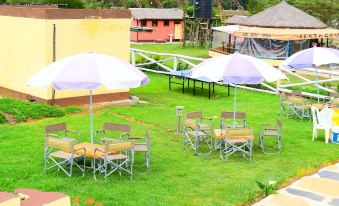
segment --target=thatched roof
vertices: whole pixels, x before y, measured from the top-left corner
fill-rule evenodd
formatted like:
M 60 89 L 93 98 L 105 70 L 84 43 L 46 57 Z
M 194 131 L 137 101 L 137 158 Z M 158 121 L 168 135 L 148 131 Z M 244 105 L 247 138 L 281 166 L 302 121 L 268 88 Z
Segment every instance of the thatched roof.
M 133 18 L 138 20 L 145 19 L 183 19 L 184 15 L 184 14 L 183 10 L 174 8 L 172 9 L 165 9 L 147 8 L 130 8 L 131 13 Z
M 224 23 L 231 24 L 240 24 L 247 18 L 249 17 L 246 16 L 233 16 L 224 21 Z
M 285 28 L 291 28 L 314 29 L 318 29 L 327 27 L 324 23 L 312 16 L 290 5 L 284 1 L 263 11 L 248 18 L 241 22 L 241 25 L 250 26 L 262 27 Z

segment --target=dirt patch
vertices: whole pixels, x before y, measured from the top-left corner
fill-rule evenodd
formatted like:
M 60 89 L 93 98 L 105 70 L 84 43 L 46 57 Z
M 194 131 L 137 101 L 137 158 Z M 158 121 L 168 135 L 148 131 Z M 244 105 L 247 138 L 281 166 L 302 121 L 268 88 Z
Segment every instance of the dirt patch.
M 3 114 L 7 120 L 8 121 L 7 124 L 11 124 L 11 125 L 16 123 L 16 120 L 13 115 L 5 113 L 3 113 Z
M 139 120 L 123 115 L 115 112 L 112 112 L 112 114 L 120 118 L 127 120 L 129 122 L 131 122 L 141 124 L 151 128 L 155 128 L 160 130 L 165 131 L 172 134 L 176 134 L 176 132 L 174 130 L 163 128 L 159 126 L 149 123 Z

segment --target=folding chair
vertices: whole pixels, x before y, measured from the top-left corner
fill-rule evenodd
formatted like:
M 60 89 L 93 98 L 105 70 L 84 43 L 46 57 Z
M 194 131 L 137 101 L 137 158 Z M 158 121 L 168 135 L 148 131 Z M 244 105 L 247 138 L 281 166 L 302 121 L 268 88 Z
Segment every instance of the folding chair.
M 222 140 L 220 148 L 220 158 L 226 162 L 228 161 L 228 157 L 236 152 L 241 152 L 243 156 L 243 158 L 251 161 L 252 156 L 253 142 L 254 137 L 253 134 L 253 129 L 249 128 L 226 128 L 224 133 L 224 137 Z
M 149 172 L 150 164 L 150 133 L 147 129 L 145 138 L 143 137 L 135 137 L 133 136 L 128 138 L 128 141 L 136 141 L 141 139 L 145 139 L 145 142 L 142 143 L 138 142 L 134 142 L 135 147 L 134 151 L 137 152 L 144 153 L 145 155 L 145 165 L 147 169 L 147 172 Z
M 104 123 L 103 128 L 104 129 L 96 131 L 95 136 L 95 141 L 100 143 L 103 144 L 106 142 L 118 142 L 123 139 L 128 139 L 130 136 L 131 129 L 129 125 L 114 123 Z M 113 134 L 117 136 L 115 137 L 109 137 L 108 135 L 109 131 L 111 133 L 116 133 L 118 134 Z M 102 134 L 101 138 L 98 138 L 98 134 L 102 133 L 100 134 Z
M 276 121 L 278 122 L 274 125 L 270 124 L 263 124 L 261 125 L 265 127 L 260 131 L 259 140 L 259 148 L 266 154 L 278 154 L 281 152 L 282 142 L 282 122 L 280 121 Z M 274 147 L 265 147 L 264 141 L 266 140 L 264 139 L 269 137 L 271 137 L 275 138 L 275 142 L 276 146 Z M 277 152 L 267 152 L 267 150 L 277 149 Z
M 201 129 L 210 132 L 214 133 L 213 132 L 213 119 L 205 117 L 203 115 L 201 111 L 197 112 L 190 112 L 186 113 L 186 119 L 190 119 L 194 120 L 198 122 Z
M 94 179 L 96 179 L 96 171 L 104 173 L 104 178 L 106 182 L 107 177 L 116 171 L 118 171 L 121 176 L 121 170 L 129 174 L 131 180 L 133 175 L 133 170 L 134 156 L 135 146 L 133 142 L 106 142 L 104 146 L 104 151 L 97 149 L 94 150 L 94 172 L 93 170 L 94 175 Z M 103 164 L 99 164 L 96 169 L 96 159 L 103 160 Z M 130 161 L 130 168 L 128 168 L 128 164 Z M 116 152 L 119 151 L 119 153 Z
M 296 96 L 289 96 L 288 99 L 289 111 L 288 116 L 300 118 L 303 122 L 303 119 L 309 119 L 311 118 L 310 111 L 309 113 L 311 105 L 304 101 L 304 99 L 300 97 Z
M 220 127 L 220 129 L 231 128 L 235 127 L 234 126 L 234 112 L 221 112 Z M 246 128 L 246 113 L 244 112 L 236 112 L 235 117 L 236 124 L 235 125 L 236 128 Z M 216 149 L 220 148 L 220 140 L 215 140 L 215 147 Z
M 59 172 L 61 170 L 64 172 L 70 177 L 72 176 L 72 171 L 73 165 L 77 166 L 84 174 L 85 170 L 86 150 L 85 148 L 79 148 L 75 149 L 74 147 L 76 140 L 68 138 L 69 139 L 63 138 L 63 139 L 48 137 L 45 138 L 44 155 L 44 171 L 46 175 L 47 170 L 57 167 Z M 82 158 L 83 162 L 83 166 L 82 167 L 75 161 Z M 69 171 L 62 166 L 69 165 Z M 82 152 L 76 152 L 80 150 Z
M 75 140 L 78 141 L 80 140 L 80 133 L 77 131 L 69 129 L 67 129 L 67 127 L 66 123 L 60 123 L 56 124 L 50 125 L 45 126 L 45 137 L 52 137 L 66 139 L 74 139 L 69 136 L 69 132 L 77 136 L 76 137 Z M 61 134 L 61 135 L 59 134 L 60 132 Z
M 208 133 L 208 131 L 206 127 L 205 127 L 195 120 L 191 119 L 186 119 L 185 122 L 183 132 L 183 148 L 185 149 L 186 145 L 188 144 L 194 151 L 195 155 L 208 154 L 210 154 L 212 150 L 212 134 Z M 206 144 L 209 150 L 205 153 L 198 151 L 204 143 Z

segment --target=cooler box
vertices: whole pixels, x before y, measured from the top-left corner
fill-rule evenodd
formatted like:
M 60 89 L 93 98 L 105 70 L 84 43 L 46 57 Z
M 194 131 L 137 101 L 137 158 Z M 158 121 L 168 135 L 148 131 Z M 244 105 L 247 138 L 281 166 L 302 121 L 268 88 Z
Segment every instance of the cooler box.
M 332 128 L 332 135 L 331 139 L 332 143 L 339 144 L 339 126 L 335 126 L 333 127 Z

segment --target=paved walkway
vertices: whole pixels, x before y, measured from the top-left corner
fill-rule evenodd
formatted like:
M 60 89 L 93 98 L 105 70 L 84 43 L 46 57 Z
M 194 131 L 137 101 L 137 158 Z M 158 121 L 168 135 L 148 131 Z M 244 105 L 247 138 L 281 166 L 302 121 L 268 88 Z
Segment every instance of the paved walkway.
M 270 195 L 261 201 L 252 206 L 339 206 L 339 162 L 338 164 L 321 169 L 319 172 L 311 176 L 306 176 L 295 182 L 291 185 L 287 187 L 277 191 L 277 194 Z

